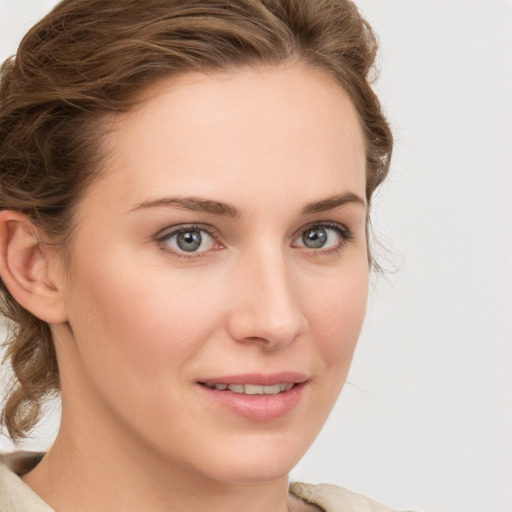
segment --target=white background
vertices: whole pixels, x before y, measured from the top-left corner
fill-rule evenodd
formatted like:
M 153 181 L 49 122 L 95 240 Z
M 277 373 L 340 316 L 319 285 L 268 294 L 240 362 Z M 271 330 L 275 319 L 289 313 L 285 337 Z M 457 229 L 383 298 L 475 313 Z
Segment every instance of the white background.
M 376 249 L 381 263 L 398 271 L 374 283 L 368 317 L 348 382 L 338 404 L 319 439 L 293 473 L 293 478 L 313 482 L 328 481 L 360 491 L 392 507 L 441 512 L 511 512 L 512 469 L 511 344 L 512 234 L 512 0 L 358 0 L 358 4 L 379 35 L 381 74 L 377 88 L 395 132 L 396 148 L 390 178 L 376 198 L 374 220 L 376 235 L 388 250 Z M 49 0 L 0 0 L 0 59 L 14 52 L 22 34 L 56 2 Z M 41 449 L 48 445 L 59 420 L 54 413 L 27 446 Z M 8 440 L 0 438 L 0 449 L 10 449 Z

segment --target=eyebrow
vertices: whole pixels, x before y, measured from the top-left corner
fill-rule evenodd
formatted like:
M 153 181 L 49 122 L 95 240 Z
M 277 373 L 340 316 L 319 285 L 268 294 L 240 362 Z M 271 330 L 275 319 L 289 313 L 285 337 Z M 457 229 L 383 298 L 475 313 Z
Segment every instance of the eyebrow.
M 239 210 L 233 206 L 224 203 L 197 197 L 185 197 L 181 198 L 177 197 L 165 197 L 154 200 L 148 200 L 141 203 L 130 209 L 130 211 L 160 207 L 170 207 L 219 215 L 231 217 L 239 217 Z
M 361 205 L 366 209 L 366 201 L 357 195 L 351 192 L 341 194 L 332 196 L 325 199 L 309 203 L 304 206 L 301 213 L 307 215 L 329 211 L 349 203 L 353 203 Z
M 240 217 L 240 211 L 235 207 L 226 203 L 206 199 L 198 197 L 164 197 L 159 199 L 143 201 L 129 210 L 131 212 L 139 210 L 161 207 L 171 207 L 188 210 L 235 218 Z M 308 203 L 301 209 L 301 214 L 307 215 L 329 211 L 349 203 L 353 203 L 358 204 L 366 208 L 366 203 L 362 198 L 351 192 L 341 194 L 332 196 L 321 200 Z

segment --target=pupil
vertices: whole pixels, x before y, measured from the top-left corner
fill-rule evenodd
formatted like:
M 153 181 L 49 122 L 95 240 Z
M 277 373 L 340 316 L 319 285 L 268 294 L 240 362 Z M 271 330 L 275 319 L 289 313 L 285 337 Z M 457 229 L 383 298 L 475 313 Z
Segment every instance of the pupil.
M 196 231 L 187 231 L 179 233 L 177 239 L 177 244 L 180 249 L 187 252 L 192 252 L 198 249 L 202 242 L 202 237 L 200 231 L 194 230 Z
M 310 248 L 320 248 L 324 246 L 327 240 L 327 234 L 324 228 L 316 228 L 306 231 L 303 235 L 303 241 L 304 245 Z

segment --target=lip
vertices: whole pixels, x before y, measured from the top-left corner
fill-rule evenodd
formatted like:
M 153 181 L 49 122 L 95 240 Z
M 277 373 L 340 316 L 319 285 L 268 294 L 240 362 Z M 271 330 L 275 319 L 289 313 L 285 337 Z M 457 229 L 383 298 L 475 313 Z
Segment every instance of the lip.
M 264 386 L 269 386 L 281 383 L 301 384 L 309 378 L 304 374 L 296 372 L 280 372 L 282 373 L 267 374 L 255 373 L 239 375 L 230 375 L 204 379 L 200 380 L 200 383 L 212 386 L 218 384 L 250 384 Z
M 308 382 L 308 378 L 305 374 L 294 372 L 282 372 L 273 374 L 257 374 L 231 375 L 204 379 L 197 382 L 199 390 L 211 401 L 217 405 L 239 416 L 252 421 L 264 422 L 278 419 L 293 411 L 300 402 L 303 392 Z M 250 384 L 262 386 L 271 386 L 279 383 L 295 384 L 290 390 L 273 395 L 249 395 L 241 393 L 235 393 L 228 390 L 220 391 L 207 386 L 219 384 Z

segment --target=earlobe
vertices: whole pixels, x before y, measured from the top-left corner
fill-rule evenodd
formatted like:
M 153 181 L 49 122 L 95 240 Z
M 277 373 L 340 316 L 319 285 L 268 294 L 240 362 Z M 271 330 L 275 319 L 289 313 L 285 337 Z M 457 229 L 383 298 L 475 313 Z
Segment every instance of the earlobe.
M 29 218 L 18 212 L 6 210 L 0 213 L 0 276 L 13 297 L 20 305 L 37 317 L 50 324 L 66 322 L 66 313 L 62 301 L 61 291 L 56 283 L 49 260 L 50 252 L 48 248 L 41 244 L 38 235 L 38 231 Z

